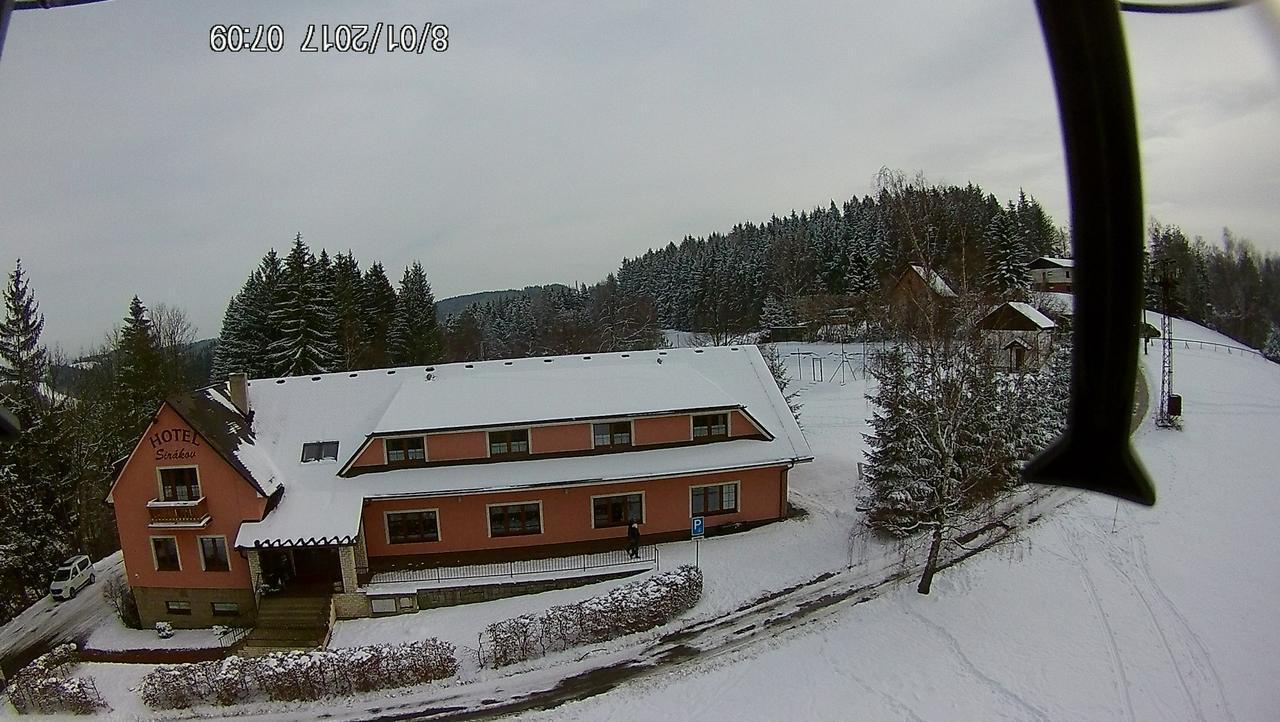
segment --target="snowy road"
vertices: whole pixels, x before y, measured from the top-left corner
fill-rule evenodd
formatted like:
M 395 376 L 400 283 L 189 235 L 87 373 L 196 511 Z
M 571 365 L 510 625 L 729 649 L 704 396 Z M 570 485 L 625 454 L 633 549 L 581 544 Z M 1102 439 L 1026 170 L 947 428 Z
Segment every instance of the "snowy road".
M 32 659 L 56 644 L 67 641 L 83 641 L 113 613 L 103 602 L 101 596 L 104 581 L 121 576 L 123 572 L 122 555 L 118 552 L 95 563 L 97 582 L 82 589 L 75 598 L 59 603 L 46 595 L 5 626 L 5 635 L 0 641 L 0 665 L 6 676 L 10 676 Z

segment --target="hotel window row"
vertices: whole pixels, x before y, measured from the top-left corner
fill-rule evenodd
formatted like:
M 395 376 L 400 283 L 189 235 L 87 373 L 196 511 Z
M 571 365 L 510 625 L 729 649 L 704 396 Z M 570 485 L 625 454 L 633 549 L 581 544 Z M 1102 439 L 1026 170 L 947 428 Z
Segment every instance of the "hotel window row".
M 514 459 L 525 458 L 535 453 L 530 446 L 530 428 L 522 428 L 486 432 L 488 459 Z M 627 420 L 591 424 L 592 451 L 621 451 L 633 448 L 634 442 L 633 421 Z M 385 459 L 387 464 L 408 464 L 427 461 L 426 436 L 385 437 Z M 728 413 L 691 415 L 691 441 L 700 442 L 727 439 L 729 435 Z M 336 458 L 336 442 L 325 442 L 323 451 L 319 443 L 304 444 L 303 461 Z
M 507 504 L 488 505 L 487 510 L 489 536 L 500 537 L 539 534 L 543 531 L 542 501 Z M 435 509 L 384 512 L 388 544 L 435 542 L 440 540 L 439 512 Z M 596 529 L 625 526 L 634 521 L 645 523 L 644 493 L 637 492 L 624 494 L 591 497 L 592 527 Z M 738 502 L 739 481 L 721 484 L 690 487 L 690 511 L 695 516 L 735 513 L 739 511 Z
M 202 570 L 213 572 L 230 570 L 230 560 L 226 540 L 224 536 L 203 536 L 197 538 L 201 556 Z M 151 541 L 154 562 L 156 571 L 182 571 L 182 565 L 176 536 L 152 536 Z

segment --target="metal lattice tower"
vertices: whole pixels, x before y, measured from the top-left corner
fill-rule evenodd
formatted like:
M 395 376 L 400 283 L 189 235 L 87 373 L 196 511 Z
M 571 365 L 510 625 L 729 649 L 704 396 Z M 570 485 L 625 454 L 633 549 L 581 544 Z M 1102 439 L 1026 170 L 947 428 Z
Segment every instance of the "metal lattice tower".
M 1172 307 L 1172 293 L 1176 284 L 1176 280 L 1167 263 L 1162 263 L 1158 282 L 1161 290 L 1162 312 L 1161 330 L 1162 344 L 1162 364 L 1160 393 L 1156 424 L 1161 427 L 1176 427 L 1177 423 L 1169 410 L 1170 397 L 1173 393 L 1173 352 L 1171 311 Z

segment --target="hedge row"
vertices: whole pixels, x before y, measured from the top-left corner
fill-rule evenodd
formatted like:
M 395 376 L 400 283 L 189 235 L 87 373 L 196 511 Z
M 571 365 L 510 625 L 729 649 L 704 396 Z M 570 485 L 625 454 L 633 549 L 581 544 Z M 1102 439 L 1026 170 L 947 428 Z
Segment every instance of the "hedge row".
M 9 694 L 10 700 L 19 713 L 59 713 L 88 714 L 107 707 L 92 680 L 66 676 L 79 662 L 78 650 L 74 642 L 59 646 L 39 657 L 18 672 L 12 680 Z
M 696 566 L 684 565 L 673 571 L 660 573 L 646 579 L 620 586 L 606 594 L 573 604 L 555 606 L 540 614 L 526 614 L 488 625 L 481 634 L 478 654 L 481 665 L 497 668 L 576 646 L 604 641 L 659 626 L 694 606 L 701 597 L 703 580 L 702 573 Z
M 144 702 L 154 708 L 185 708 L 200 704 L 230 705 L 264 698 L 271 700 L 310 700 L 388 688 L 408 686 L 449 677 L 457 673 L 458 667 L 453 645 L 433 639 L 390 645 L 378 645 L 308 652 L 280 652 L 254 658 L 233 656 L 217 661 L 159 666 L 142 679 L 141 692 Z

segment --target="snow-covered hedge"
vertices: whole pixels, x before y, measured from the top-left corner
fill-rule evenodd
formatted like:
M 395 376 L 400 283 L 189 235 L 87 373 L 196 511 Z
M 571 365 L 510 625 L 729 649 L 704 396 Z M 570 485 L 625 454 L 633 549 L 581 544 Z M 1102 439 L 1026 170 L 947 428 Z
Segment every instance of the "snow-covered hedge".
M 230 705 L 259 699 L 280 700 L 311 700 L 374 690 L 406 686 L 446 678 L 456 674 L 458 667 L 453 645 L 433 639 L 391 645 L 387 644 L 309 652 L 280 652 L 254 658 L 233 656 L 217 661 L 159 666 L 142 679 L 140 693 L 145 703 L 154 708 L 185 708 L 200 704 Z
M 66 676 L 79 662 L 78 650 L 75 644 L 68 642 L 39 657 L 18 672 L 12 680 L 9 695 L 14 708 L 21 713 L 37 713 L 46 714 L 59 713 L 90 714 L 107 706 L 98 692 L 92 680 Z
M 621 586 L 605 594 L 573 604 L 552 607 L 540 615 L 527 614 L 490 624 L 481 632 L 479 654 L 481 664 L 497 668 L 579 645 L 604 641 L 659 626 L 694 606 L 702 595 L 703 575 L 697 567 L 686 565 L 673 570 Z

